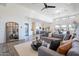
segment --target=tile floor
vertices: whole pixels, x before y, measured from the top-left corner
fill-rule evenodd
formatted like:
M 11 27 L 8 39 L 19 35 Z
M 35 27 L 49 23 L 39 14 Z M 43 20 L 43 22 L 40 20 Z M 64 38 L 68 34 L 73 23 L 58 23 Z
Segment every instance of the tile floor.
M 21 43 L 27 42 L 33 39 L 33 37 L 30 36 L 30 37 L 25 38 L 28 40 L 21 40 L 12 42 L 6 43 L 4 43 L 0 44 L 0 56 L 18 56 L 17 52 L 16 51 L 13 46 Z M 34 38 L 34 39 L 35 39 L 36 38 Z
M 10 54 L 6 44 L 0 44 L 0 56 L 10 56 L 12 54 Z
M 18 56 L 17 52 L 16 51 L 13 46 L 18 44 L 23 43 L 26 41 L 24 40 L 21 40 L 13 42 L 5 43 L 0 44 L 0 56 Z

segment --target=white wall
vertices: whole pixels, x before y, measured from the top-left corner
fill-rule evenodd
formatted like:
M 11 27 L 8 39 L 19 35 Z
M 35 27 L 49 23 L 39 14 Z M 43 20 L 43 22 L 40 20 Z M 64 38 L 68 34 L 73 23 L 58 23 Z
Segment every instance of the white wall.
M 21 6 L 13 4 L 7 4 L 7 6 L 0 6 L 0 43 L 2 43 L 6 41 L 6 37 L 5 33 L 6 35 L 5 29 L 6 31 L 5 24 L 6 22 L 10 22 L 11 21 L 12 22 L 13 21 L 18 23 L 19 25 L 19 39 L 25 39 L 25 33 L 24 35 L 25 31 L 24 33 L 24 26 L 23 28 L 24 24 L 24 23 L 28 23 L 29 25 L 29 35 L 33 35 L 32 34 L 31 28 L 33 27 L 31 27 L 32 23 L 31 19 L 29 19 L 26 17 L 25 16 L 31 17 L 35 18 L 34 17 L 39 19 L 41 16 L 37 13 L 33 12 L 33 11 Z M 42 19 L 44 19 L 43 17 Z M 22 27 L 22 28 L 21 29 L 21 27 Z

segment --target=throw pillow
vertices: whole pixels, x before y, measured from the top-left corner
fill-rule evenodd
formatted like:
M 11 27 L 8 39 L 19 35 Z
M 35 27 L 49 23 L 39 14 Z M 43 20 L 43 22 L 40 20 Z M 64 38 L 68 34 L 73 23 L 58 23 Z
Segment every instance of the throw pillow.
M 72 46 L 72 41 L 71 40 L 67 40 L 67 42 L 63 44 L 58 47 L 57 52 L 59 52 L 61 54 L 67 55 L 66 54 L 68 51 Z
M 60 44 L 60 40 L 53 40 L 51 43 L 49 48 L 55 51 L 56 51 Z
M 46 42 L 42 44 L 42 46 L 47 47 L 47 43 Z

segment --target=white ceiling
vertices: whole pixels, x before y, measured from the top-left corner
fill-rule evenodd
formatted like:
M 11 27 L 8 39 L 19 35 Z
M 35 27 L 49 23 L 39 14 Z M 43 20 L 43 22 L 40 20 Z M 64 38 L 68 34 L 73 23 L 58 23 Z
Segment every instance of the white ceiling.
M 42 12 L 41 10 L 44 6 L 44 4 L 42 3 L 22 3 L 18 4 L 21 5 L 25 7 L 29 8 L 35 11 L 40 13 L 49 17 L 52 17 L 52 19 L 55 18 L 65 16 L 71 15 L 79 12 L 79 4 L 77 3 L 47 3 L 47 5 L 54 6 L 52 5 L 56 6 L 56 8 L 52 8 L 44 9 Z
M 15 3 L 17 4 L 30 9 L 33 10 L 34 10 L 34 11 L 46 16 L 47 17 L 54 19 L 57 18 L 71 15 L 78 13 L 79 13 L 79 3 L 47 3 L 47 5 L 54 6 L 56 6 L 56 8 L 52 8 L 44 9 L 42 12 L 41 9 L 44 8 L 44 4 L 42 3 Z M 6 3 L 0 3 L 0 5 L 6 6 Z

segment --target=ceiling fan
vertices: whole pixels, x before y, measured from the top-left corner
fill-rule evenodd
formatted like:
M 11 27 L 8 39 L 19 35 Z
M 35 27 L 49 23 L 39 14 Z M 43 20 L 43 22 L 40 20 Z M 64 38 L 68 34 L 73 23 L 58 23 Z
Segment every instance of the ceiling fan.
M 45 2 L 44 5 L 45 7 L 41 9 L 41 11 L 48 8 L 56 8 L 56 6 L 48 6 Z

